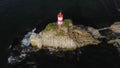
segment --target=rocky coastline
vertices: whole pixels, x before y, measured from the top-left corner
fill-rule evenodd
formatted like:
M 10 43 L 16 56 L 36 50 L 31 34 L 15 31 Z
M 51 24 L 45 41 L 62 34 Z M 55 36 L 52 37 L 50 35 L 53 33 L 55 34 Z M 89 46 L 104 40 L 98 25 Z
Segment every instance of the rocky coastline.
M 118 43 L 119 45 L 119 40 L 118 42 L 120 35 L 120 23 L 118 22 L 116 22 L 109 27 L 104 28 L 100 29 L 96 29 L 92 27 L 89 26 L 85 28 L 82 28 L 72 24 L 72 21 L 69 19 L 65 19 L 64 22 L 63 27 L 60 29 L 58 29 L 58 27 L 56 23 L 55 22 L 53 23 L 48 24 L 45 29 L 40 32 L 39 34 L 35 34 L 33 33 L 30 37 L 30 41 L 32 46 L 37 48 L 40 49 L 44 48 L 51 49 L 55 49 L 60 50 L 58 49 L 67 50 L 76 50 L 74 49 L 89 45 L 97 45 L 103 41 L 100 40 L 98 40 L 104 38 L 108 40 L 108 44 L 112 43 L 113 45 L 115 43 L 115 44 Z M 105 31 L 103 30 L 108 30 L 105 32 L 109 34 L 106 35 L 102 35 L 100 31 Z M 115 40 L 118 39 L 117 41 Z M 111 42 L 115 42 L 114 43 L 113 43 Z
M 39 49 L 45 48 L 49 49 L 53 48 L 51 49 L 56 49 L 60 50 L 58 49 L 67 50 L 76 50 L 74 49 L 78 48 L 89 45 L 96 45 L 100 43 L 99 39 L 98 41 L 97 38 L 101 36 L 99 32 L 97 32 L 94 28 L 90 27 L 92 28 L 89 27 L 88 29 L 90 32 L 91 30 L 92 35 L 91 34 L 89 33 L 84 29 L 80 27 L 73 25 L 71 20 L 69 19 L 65 19 L 64 22 L 63 26 L 59 29 L 58 28 L 57 24 L 55 23 L 51 23 L 47 25 L 45 29 L 38 34 L 32 34 L 30 37 L 30 41 L 33 47 L 35 47 Z M 93 35 L 95 38 L 92 37 L 92 36 Z
M 22 43 L 13 46 L 12 44 L 9 48 L 12 51 L 9 57 L 8 58 L 8 63 L 11 64 L 21 63 L 23 61 L 28 57 L 30 57 L 34 54 L 36 54 L 42 56 L 41 54 L 46 55 L 60 57 L 72 56 L 72 55 L 77 57 L 78 55 L 79 57 L 82 52 L 81 51 L 84 47 L 95 46 L 101 45 L 104 41 L 106 44 L 106 45 L 108 44 L 112 45 L 116 47 L 120 50 L 120 26 L 119 22 L 116 22 L 109 27 L 107 27 L 99 29 L 95 29 L 94 27 L 86 26 L 82 25 L 82 27 L 77 26 L 72 24 L 72 20 L 68 19 L 65 19 L 63 25 L 59 30 L 56 22 L 52 23 L 50 23 L 46 26 L 44 30 L 40 31 L 39 33 L 35 33 L 35 29 L 34 29 L 30 32 L 24 36 L 23 40 L 19 41 Z M 106 41 L 102 40 L 105 39 Z M 80 58 L 76 59 L 77 60 Z M 73 56 L 72 58 L 74 58 Z M 69 59 L 71 59 L 70 57 Z M 104 34 L 105 33 L 107 34 Z

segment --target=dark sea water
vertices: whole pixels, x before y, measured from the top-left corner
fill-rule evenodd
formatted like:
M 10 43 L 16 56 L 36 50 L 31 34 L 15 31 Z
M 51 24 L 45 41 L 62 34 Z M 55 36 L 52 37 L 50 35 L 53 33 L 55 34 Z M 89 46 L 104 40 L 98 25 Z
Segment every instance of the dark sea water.
M 9 67 L 7 64 L 7 59 L 9 52 L 8 48 L 10 44 L 14 41 L 18 42 L 19 39 L 23 37 L 24 34 L 36 27 L 38 32 L 43 29 L 44 29 L 46 25 L 50 22 L 56 21 L 57 20 L 56 15 L 61 9 L 64 15 L 64 18 L 68 18 L 72 19 L 74 24 L 81 24 L 95 27 L 96 28 L 100 28 L 102 27 L 111 25 L 114 21 L 116 21 L 120 20 L 120 13 L 118 10 L 120 7 L 120 1 L 118 0 L 114 1 L 114 0 L 73 0 L 30 0 L 1 0 L 0 3 L 0 65 L 1 67 L 0 68 L 4 68 Z M 49 57 L 45 57 L 49 59 L 46 60 L 43 56 L 42 58 L 45 63 L 42 65 L 41 63 L 41 68 L 43 65 L 43 68 L 53 67 L 57 68 L 58 67 L 63 67 L 67 68 L 69 67 L 73 68 L 82 67 L 87 68 L 85 67 L 92 68 L 102 68 L 102 66 L 105 66 L 106 68 L 110 67 L 115 68 L 120 68 L 120 60 L 116 48 L 112 46 L 108 46 L 105 44 L 104 44 L 100 46 L 85 47 L 82 49 L 84 49 L 83 53 L 80 57 L 80 61 L 77 61 L 73 63 L 68 61 L 63 62 L 58 60 L 59 59 L 53 59 L 53 57 L 52 56 L 52 61 Z M 58 64 L 56 63 L 57 61 L 58 63 Z

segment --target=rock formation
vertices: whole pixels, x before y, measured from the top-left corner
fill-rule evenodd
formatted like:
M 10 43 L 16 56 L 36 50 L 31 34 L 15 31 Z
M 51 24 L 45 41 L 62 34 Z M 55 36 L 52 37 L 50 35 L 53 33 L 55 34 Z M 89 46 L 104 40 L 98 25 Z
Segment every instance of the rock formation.
M 36 30 L 34 29 L 30 32 L 27 33 L 23 39 L 21 43 L 18 47 L 15 42 L 15 47 L 11 46 L 13 47 L 10 46 L 10 49 L 12 49 L 12 52 L 9 58 L 8 59 L 8 63 L 12 64 L 17 63 L 19 63 L 23 61 L 28 57 L 31 57 L 33 54 L 34 52 L 37 56 L 46 55 L 50 55 L 60 57 L 67 57 L 68 59 L 68 56 L 73 58 L 72 56 L 78 56 L 82 53 L 80 49 L 83 49 L 80 47 L 83 47 L 91 45 L 99 45 L 99 43 L 103 44 L 104 42 L 106 44 L 104 45 L 111 44 L 116 47 L 117 47 L 118 52 L 120 52 L 120 22 L 116 22 L 109 27 L 99 28 L 101 29 L 94 29 L 96 28 L 81 25 L 79 26 L 73 25 L 71 20 L 70 19 L 66 19 L 65 18 L 64 23 L 59 29 L 56 22 L 52 23 L 49 23 L 45 28 L 45 29 L 38 33 L 38 34 L 34 32 Z M 29 45 L 30 43 L 31 45 L 31 46 Z M 102 41 L 103 43 L 101 43 Z
M 70 50 L 74 50 L 74 49 L 89 45 L 96 45 L 100 43 L 100 41 L 94 38 L 93 37 L 92 35 L 85 30 L 77 26 L 73 25 L 71 20 L 67 19 L 66 20 L 65 18 L 64 23 L 60 29 L 58 29 L 58 27 L 56 23 L 55 21 L 55 23 L 51 23 L 47 25 L 45 29 L 38 34 L 32 34 L 30 38 L 30 41 L 32 46 L 38 48 L 38 49 L 42 49 L 46 48 L 49 49 L 53 48 L 51 49 Z M 98 38 L 99 34 L 95 32 L 94 31 L 93 35 L 95 34 L 96 36 L 96 33 Z
M 110 26 L 110 29 L 115 33 L 120 33 L 120 22 L 116 22 Z
M 98 30 L 92 27 L 88 27 L 87 29 L 90 34 L 95 38 L 98 39 L 98 38 L 102 37 L 102 36 Z
M 114 38 L 109 40 L 108 43 L 108 44 L 112 44 L 118 47 L 120 47 L 120 22 L 116 22 L 110 26 L 110 28 L 112 32 Z

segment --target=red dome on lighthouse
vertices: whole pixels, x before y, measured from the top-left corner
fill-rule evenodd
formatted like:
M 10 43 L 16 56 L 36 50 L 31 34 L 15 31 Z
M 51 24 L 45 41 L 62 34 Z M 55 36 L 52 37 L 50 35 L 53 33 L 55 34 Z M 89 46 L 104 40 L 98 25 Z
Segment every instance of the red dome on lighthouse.
M 59 17 L 63 17 L 63 15 L 62 12 L 58 13 L 57 17 L 58 16 Z

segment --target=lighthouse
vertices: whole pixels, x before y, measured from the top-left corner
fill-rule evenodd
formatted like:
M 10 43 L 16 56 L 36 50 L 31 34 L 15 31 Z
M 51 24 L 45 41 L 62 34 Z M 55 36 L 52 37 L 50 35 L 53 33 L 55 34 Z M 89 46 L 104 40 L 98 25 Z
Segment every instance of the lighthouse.
M 62 12 L 59 12 L 57 16 L 58 19 L 57 24 L 59 27 L 60 29 L 61 25 L 63 25 L 63 16 Z

